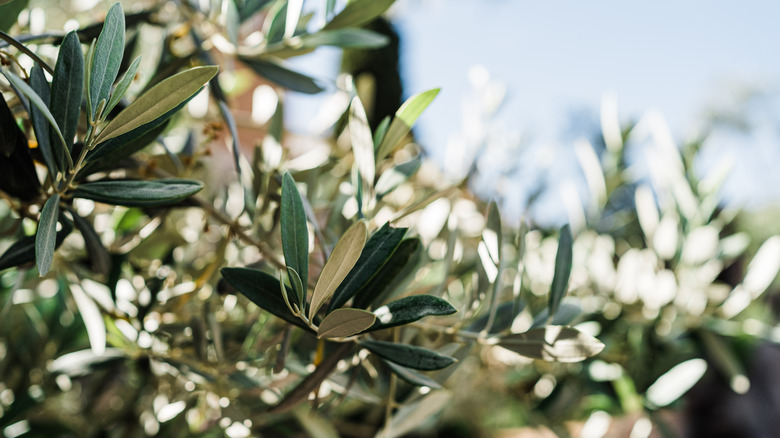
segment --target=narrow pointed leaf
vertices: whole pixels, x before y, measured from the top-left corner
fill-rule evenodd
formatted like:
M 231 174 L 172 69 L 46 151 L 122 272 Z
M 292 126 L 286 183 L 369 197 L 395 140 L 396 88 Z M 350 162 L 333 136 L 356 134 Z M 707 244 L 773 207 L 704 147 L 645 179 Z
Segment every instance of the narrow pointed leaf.
M 501 337 L 497 345 L 526 357 L 548 361 L 563 362 L 578 362 L 598 354 L 605 346 L 598 339 L 569 327 L 549 325 L 543 328 L 529 330 L 527 333 L 513 334 Z
M 376 156 L 377 161 L 384 159 L 398 144 L 402 139 L 412 128 L 421 114 L 439 93 L 440 89 L 436 88 L 423 92 L 417 94 L 409 98 L 397 111 L 378 149 Z
M 514 300 L 512 301 L 504 302 L 498 306 L 489 334 L 498 333 L 502 331 L 507 330 L 511 327 L 515 319 L 518 315 L 525 307 L 525 303 L 521 301 L 519 306 L 517 306 Z M 486 329 L 488 321 L 490 317 L 490 313 L 488 312 L 469 325 L 467 330 L 471 332 L 480 332 Z
M 307 288 L 304 285 L 302 280 L 300 276 L 294 268 L 287 266 L 288 276 L 294 293 L 297 305 L 301 312 L 304 312 Z
M 43 115 L 50 124 L 50 128 L 54 130 L 62 147 L 65 147 L 65 141 L 59 128 L 46 103 L 41 98 L 29 85 L 16 75 L 3 69 L 4 70 L 0 70 L 10 83 L 29 99 L 31 104 Z
M 443 387 L 438 382 L 414 370 L 383 359 L 383 361 L 391 370 L 394 373 L 406 382 L 416 386 L 427 387 L 434 389 L 440 389 Z
M 266 4 L 270 3 L 271 0 L 246 0 L 237 5 L 239 10 L 238 10 L 240 21 L 243 22 L 261 10 Z
M 84 240 L 86 249 L 93 268 L 97 273 L 104 274 L 108 274 L 111 266 L 111 256 L 93 227 L 87 220 L 78 215 L 75 211 L 71 211 L 74 220 L 74 224 L 81 234 Z
M 373 143 L 372 137 L 365 110 L 358 96 L 355 96 L 352 100 L 350 107 L 349 120 L 349 127 L 355 163 L 364 183 L 369 190 L 373 187 L 373 183 L 375 175 L 375 165 Z
M 397 300 L 380 307 L 373 312 L 377 317 L 377 322 L 371 329 L 372 331 L 382 329 L 403 325 L 416 321 L 427 316 L 442 316 L 456 313 L 458 311 L 451 304 L 440 298 L 429 295 L 416 295 Z
M 417 157 L 409 161 L 398 165 L 382 173 L 377 182 L 375 188 L 377 195 L 377 197 L 382 198 L 394 190 L 403 183 L 419 169 L 422 161 L 420 157 Z
M 171 204 L 182 200 L 200 191 L 203 187 L 200 182 L 191 180 L 178 180 L 172 179 L 155 181 L 131 180 L 103 181 L 81 183 L 72 193 L 73 197 L 88 199 L 113 205 L 134 206 L 154 206 Z
M 338 29 L 348 27 L 358 27 L 373 20 L 383 13 L 393 4 L 395 0 L 355 0 L 348 3 L 344 9 L 340 12 L 329 22 L 325 25 L 323 29 L 328 30 Z
M 59 204 L 60 198 L 59 194 L 55 194 L 49 198 L 42 209 L 36 234 L 35 249 L 36 263 L 40 276 L 45 276 L 48 272 L 52 263 L 55 250 L 57 232 L 56 234 L 57 219 L 59 215 Z
M 36 236 L 27 236 L 20 239 L 10 246 L 0 257 L 0 271 L 17 266 L 35 261 L 36 253 L 35 255 Z M 55 249 L 60 246 L 65 237 L 72 231 L 73 227 L 72 223 L 67 220 L 63 220 L 61 230 L 57 232 L 55 243 Z
M 307 94 L 315 94 L 325 90 L 314 79 L 301 73 L 288 69 L 280 64 L 266 59 L 252 58 L 240 56 L 238 58 L 259 75 L 270 81 L 290 90 Z
M 84 81 L 84 66 L 83 55 L 80 42 L 75 30 L 66 35 L 61 46 L 52 81 L 51 108 L 52 114 L 59 126 L 66 143 L 67 149 L 60 152 L 69 153 L 72 149 L 73 141 L 76 135 L 81 109 Z M 52 139 L 53 144 L 56 139 Z
M 121 79 L 117 83 L 116 87 L 112 93 L 104 111 L 105 114 L 109 114 L 120 101 L 125 94 L 132 83 L 137 73 L 139 66 L 140 66 L 141 56 L 137 56 L 133 61 L 125 72 Z
M 7 32 L 17 21 L 19 14 L 29 5 L 29 0 L 0 0 L 0 31 Z
M 280 293 L 280 284 L 279 280 L 270 275 L 256 269 L 244 268 L 222 268 L 221 273 L 224 279 L 239 292 L 264 310 L 292 324 L 302 328 L 309 332 L 313 332 L 309 327 L 304 324 L 302 320 L 292 315 L 289 311 Z
M 310 35 L 302 36 L 303 48 L 313 48 L 321 46 L 332 46 L 344 48 L 361 48 L 365 49 L 378 48 L 382 47 L 388 44 L 389 38 L 383 34 L 365 29 L 353 28 L 345 28 L 347 29 L 329 30 L 321 31 Z
M 306 216 L 301 197 L 291 173 L 287 172 L 282 177 L 282 198 L 280 210 L 281 233 L 283 250 L 286 265 L 293 269 L 300 276 L 301 280 L 308 280 L 309 240 Z M 306 297 L 306 289 L 300 290 L 295 289 L 297 297 Z
M 572 267 L 572 257 L 573 239 L 569 225 L 564 225 L 560 231 L 559 243 L 556 258 L 554 275 L 549 295 L 549 300 L 548 304 L 549 314 L 554 317 L 562 300 L 566 293 L 568 288 L 569 279 Z
M 444 368 L 454 363 L 457 360 L 448 356 L 442 355 L 437 352 L 427 349 L 410 345 L 379 341 L 364 340 L 359 344 L 381 358 L 394 363 L 410 368 L 418 370 L 436 370 Z
M 387 222 L 383 227 L 376 231 L 368 240 L 353 268 L 340 284 L 334 294 L 328 309 L 330 311 L 343 306 L 375 276 L 389 260 L 400 244 L 408 228 L 392 228 Z
M 353 302 L 353 307 L 360 308 L 366 308 L 376 302 L 379 303 L 388 298 L 388 295 L 393 292 L 397 285 L 403 282 L 405 278 L 412 273 L 416 265 L 420 254 L 421 242 L 418 238 L 410 238 L 402 241 L 379 271 L 362 287 L 358 291 L 355 295 Z
M 389 127 L 390 123 L 390 116 L 385 116 L 380 122 L 377 127 L 374 133 L 373 141 L 374 147 L 375 152 L 378 151 L 380 145 Z
M 560 304 L 552 319 L 550 317 L 549 308 L 542 309 L 542 311 L 534 317 L 531 327 L 531 329 L 540 328 L 546 325 L 572 325 L 576 318 L 582 314 L 582 308 L 574 301 L 563 300 Z
M 362 332 L 371 327 L 376 320 L 376 316 L 372 313 L 364 310 L 348 308 L 336 309 L 325 317 L 320 324 L 317 335 L 318 338 L 327 337 L 348 337 Z
M 54 179 L 58 172 L 66 170 L 63 152 L 64 148 L 60 147 L 56 137 L 50 127 L 50 123 L 40 109 L 33 105 L 30 108 L 30 117 L 38 146 L 44 161 L 49 171 L 50 176 Z M 41 99 L 42 102 L 48 107 L 50 106 L 51 92 L 50 86 L 41 67 L 36 65 L 31 69 L 30 76 L 30 86 Z
M 129 132 L 144 125 L 148 124 L 165 115 L 185 101 L 194 96 L 218 71 L 218 66 L 205 66 L 203 67 L 196 67 L 179 73 L 160 82 L 146 92 L 117 115 L 100 133 L 96 139 L 97 144 L 101 143 Z
M 309 320 L 316 314 L 320 307 L 328 300 L 345 278 L 358 260 L 365 245 L 367 236 L 367 226 L 365 222 L 359 221 L 352 225 L 339 240 L 323 268 L 315 287 L 309 311 Z
M 90 116 L 94 120 L 96 116 L 96 111 L 101 100 L 109 100 L 112 86 L 117 77 L 124 52 L 125 38 L 125 17 L 120 3 L 115 3 L 108 11 L 102 30 L 97 39 L 91 64 L 90 81 L 88 90 L 91 112 Z
M 127 133 L 102 143 L 99 148 L 95 149 L 87 155 L 87 162 L 79 174 L 80 178 L 102 170 L 114 169 L 124 159 L 143 149 L 148 145 L 156 140 L 167 128 L 170 116 L 178 110 L 178 108 L 171 111 L 170 115 L 162 117 L 149 124 L 145 125 Z

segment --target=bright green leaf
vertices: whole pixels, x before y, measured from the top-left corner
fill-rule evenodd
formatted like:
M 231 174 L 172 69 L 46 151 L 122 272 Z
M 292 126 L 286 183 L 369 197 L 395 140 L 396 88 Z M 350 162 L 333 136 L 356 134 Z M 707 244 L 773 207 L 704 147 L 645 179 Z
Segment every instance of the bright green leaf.
M 389 38 L 382 34 L 365 29 L 352 28 L 341 29 L 328 31 L 326 30 L 307 35 L 301 37 L 302 41 L 302 47 L 307 48 L 313 48 L 321 46 L 334 46 L 344 48 L 355 48 L 370 49 L 383 47 L 388 44 Z
M 407 324 L 418 320 L 427 316 L 439 316 L 450 315 L 458 311 L 448 302 L 440 298 L 429 295 L 416 295 L 397 300 L 389 303 L 376 309 L 374 312 L 378 320 L 376 325 L 370 330 L 378 330 Z
M 117 83 L 116 87 L 112 93 L 104 111 L 105 114 L 109 114 L 120 101 L 127 91 L 135 77 L 140 66 L 141 56 L 135 58 L 122 77 Z
M 200 90 L 219 71 L 217 66 L 205 66 L 192 68 L 165 79 L 157 84 L 133 102 L 114 118 L 100 133 L 96 139 L 96 145 L 129 132 L 144 125 L 148 124 L 165 115 L 185 101 L 197 94 Z
M 52 81 L 52 90 L 50 106 L 52 114 L 59 126 L 66 142 L 67 150 L 62 152 L 67 154 L 71 151 L 74 139 L 76 135 L 80 115 L 84 81 L 84 73 L 83 54 L 77 32 L 73 31 L 66 35 L 61 46 Z M 56 142 L 52 138 L 52 143 Z
M 36 234 L 35 247 L 35 255 L 37 267 L 40 276 L 45 276 L 48 272 L 52 263 L 55 250 L 57 233 L 56 234 L 57 219 L 59 215 L 59 204 L 60 198 L 59 194 L 55 194 L 45 202 L 41 213 Z
M 358 260 L 365 245 L 367 237 L 367 224 L 363 221 L 358 221 L 347 230 L 338 242 L 323 268 L 314 290 L 309 311 L 309 319 L 311 320 L 321 307 L 330 297 L 345 278 Z
M 560 304 L 568 289 L 569 278 L 572 268 L 572 257 L 573 239 L 569 225 L 566 225 L 561 228 L 555 266 L 554 275 L 550 290 L 548 307 L 550 316 L 554 316 L 557 311 Z
M 291 173 L 287 172 L 282 177 L 282 197 L 280 211 L 282 246 L 286 265 L 291 268 L 300 276 L 301 280 L 308 279 L 309 239 L 306 216 L 301 197 Z M 295 289 L 296 295 L 300 297 L 306 297 L 306 288 L 301 290 Z
M 320 324 L 317 335 L 318 338 L 327 337 L 348 337 L 362 332 L 369 328 L 374 324 L 376 317 L 373 313 L 364 310 L 349 308 L 343 308 L 341 309 L 336 309 L 325 317 Z
M 387 222 L 383 227 L 376 231 L 368 240 L 358 260 L 353 268 L 335 291 L 328 309 L 329 312 L 342 306 L 368 283 L 382 268 L 399 246 L 408 228 L 392 228 Z
M 395 0 L 355 0 L 348 3 L 343 10 L 336 15 L 333 19 L 324 26 L 323 30 L 330 30 L 348 27 L 358 27 L 373 20 L 383 13 L 393 4 Z
M 82 183 L 72 192 L 73 197 L 88 199 L 113 205 L 134 206 L 155 206 L 172 204 L 187 198 L 201 190 L 203 186 L 199 181 L 171 179 L 154 181 L 131 180 L 102 181 Z
M 431 350 L 410 345 L 379 341 L 365 340 L 359 343 L 362 346 L 383 359 L 412 369 L 428 371 L 442 369 L 454 363 L 456 359 L 443 355 Z
M 118 74 L 123 56 L 125 40 L 125 17 L 120 3 L 114 3 L 108 12 L 101 32 L 97 39 L 91 63 L 90 81 L 88 90 L 91 112 L 90 116 L 93 120 L 97 118 L 96 111 L 101 100 L 109 100 L 111 88 Z
M 570 327 L 556 326 L 551 325 L 543 328 L 529 330 L 527 333 L 513 334 L 501 337 L 497 345 L 526 357 L 548 361 L 563 362 L 578 362 L 598 354 L 605 346 L 597 339 Z
M 437 88 L 416 94 L 408 99 L 397 111 L 380 145 L 376 155 L 377 162 L 384 159 L 398 144 L 402 139 L 412 128 L 421 114 L 439 93 L 440 89 Z

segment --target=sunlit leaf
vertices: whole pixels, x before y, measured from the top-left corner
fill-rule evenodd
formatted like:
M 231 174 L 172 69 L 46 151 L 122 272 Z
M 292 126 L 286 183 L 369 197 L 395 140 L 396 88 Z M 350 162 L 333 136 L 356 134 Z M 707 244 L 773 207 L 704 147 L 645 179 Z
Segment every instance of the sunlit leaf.
M 498 345 L 509 350 L 526 357 L 548 361 L 565 362 L 578 362 L 598 354 L 604 348 L 604 344 L 595 338 L 570 327 L 556 326 L 549 325 L 543 328 L 529 330 L 528 332 L 503 336 L 499 338 Z
M 703 377 L 707 369 L 707 363 L 704 359 L 696 358 L 682 362 L 673 367 L 654 382 L 648 389 L 646 393 L 647 400 L 653 405 L 659 407 L 667 406 L 682 396 Z
M 306 216 L 300 194 L 293 178 L 287 171 L 282 177 L 282 198 L 280 210 L 282 245 L 286 265 L 292 268 L 300 276 L 301 280 L 308 279 L 309 240 Z M 297 297 L 306 297 L 306 289 L 300 290 L 294 289 Z
M 414 370 L 383 359 L 385 363 L 391 370 L 394 373 L 407 382 L 413 385 L 435 389 L 440 389 L 443 387 L 438 382 Z
M 413 322 L 427 316 L 442 316 L 456 313 L 458 311 L 451 304 L 440 298 L 429 295 L 416 295 L 397 300 L 389 303 L 376 309 L 374 313 L 377 317 L 377 322 L 370 330 L 376 330 L 399 326 Z
M 308 48 L 312 48 L 322 46 L 334 46 L 344 48 L 358 48 L 369 49 L 382 47 L 388 44 L 389 38 L 382 34 L 365 29 L 353 28 L 345 28 L 347 29 L 330 30 L 326 30 L 307 35 L 301 37 L 303 47 Z
M 355 96 L 352 100 L 350 107 L 349 118 L 349 128 L 355 163 L 364 183 L 368 189 L 372 188 L 375 175 L 375 167 L 373 143 L 372 137 L 365 110 L 358 96 Z
M 412 128 L 421 114 L 439 93 L 440 89 L 437 88 L 416 94 L 408 99 L 396 112 L 394 117 L 390 125 L 379 146 L 376 156 L 377 161 L 384 159 L 398 144 L 402 139 Z
M 59 215 L 59 204 L 60 198 L 59 194 L 54 194 L 45 203 L 41 213 L 36 234 L 35 249 L 35 254 L 38 271 L 40 276 L 45 276 L 48 272 L 52 263 L 55 250 L 57 232 L 56 234 L 57 219 Z
M 407 162 L 402 163 L 394 167 L 383 172 L 377 181 L 375 188 L 378 198 L 382 198 L 394 190 L 400 185 L 406 181 L 418 170 L 422 162 L 421 157 L 417 157 Z
M 303 321 L 290 313 L 280 293 L 280 284 L 279 280 L 268 274 L 259 270 L 247 268 L 222 268 L 220 272 L 225 280 L 240 293 L 244 295 L 258 306 L 268 312 L 288 322 L 304 329 L 309 332 L 313 332 Z
M 276 62 L 266 59 L 252 58 L 239 56 L 239 59 L 252 69 L 257 74 L 266 79 L 290 90 L 308 94 L 315 94 L 324 90 L 315 80 L 310 77 L 287 68 Z
M 52 115 L 59 125 L 66 143 L 67 149 L 60 152 L 64 153 L 70 153 L 77 130 L 81 109 L 84 81 L 84 72 L 83 55 L 80 42 L 75 30 L 66 35 L 61 46 L 52 80 L 51 99 L 50 103 Z M 63 160 L 62 156 L 57 159 Z M 52 143 L 56 142 L 52 138 Z
M 338 29 L 348 27 L 358 27 L 371 21 L 383 13 L 393 4 L 395 0 L 355 0 L 348 3 L 343 10 L 338 13 L 332 20 L 325 25 L 323 29 L 328 30 Z
M 434 351 L 424 348 L 410 345 L 380 341 L 364 340 L 359 344 L 381 358 L 394 363 L 410 368 L 418 370 L 436 370 L 444 368 L 452 364 L 456 361 L 454 358 L 440 354 Z
M 109 100 L 112 86 L 117 77 L 123 56 L 125 40 L 125 17 L 120 3 L 114 3 L 108 12 L 100 34 L 96 40 L 93 57 L 90 63 L 90 72 L 88 90 L 88 96 L 90 103 L 91 119 L 96 120 L 96 112 L 101 100 Z
M 106 127 L 101 130 L 96 139 L 96 145 L 119 136 L 147 124 L 164 115 L 195 95 L 218 71 L 218 66 L 205 66 L 197 67 L 181 72 L 162 81 L 157 84 L 138 98 L 115 117 Z
M 70 290 L 86 329 L 92 352 L 98 356 L 102 356 L 106 350 L 106 342 L 107 338 L 105 322 L 97 305 L 94 300 L 85 293 L 80 286 L 74 284 L 70 286 Z
M 399 246 L 408 228 L 392 228 L 387 222 L 383 227 L 376 231 L 368 240 L 358 260 L 353 268 L 339 286 L 333 295 L 328 311 L 341 307 L 370 281 L 382 268 Z
M 568 287 L 569 279 L 572 268 L 572 255 L 573 239 L 569 225 L 565 225 L 560 230 L 560 234 L 555 265 L 554 275 L 550 290 L 548 306 L 550 316 L 554 316 L 563 298 L 566 294 Z
M 171 204 L 184 199 L 196 193 L 202 189 L 203 185 L 199 181 L 171 179 L 171 180 L 148 181 L 140 180 L 122 180 L 89 182 L 80 184 L 72 193 L 73 197 L 88 199 L 113 205 L 134 206 L 151 206 Z
M 362 332 L 369 328 L 374 324 L 376 317 L 373 313 L 361 309 L 343 308 L 334 310 L 323 319 L 319 326 L 317 337 L 348 337 Z
M 110 100 L 108 102 L 104 111 L 105 114 L 109 114 L 124 96 L 134 79 L 140 66 L 141 56 L 137 56 L 133 61 L 118 82 L 114 90 L 111 94 Z
M 358 221 L 349 228 L 339 240 L 323 268 L 314 290 L 309 311 L 309 319 L 313 318 L 324 303 L 328 300 L 345 278 L 358 260 L 365 245 L 367 237 L 367 224 L 363 221 Z

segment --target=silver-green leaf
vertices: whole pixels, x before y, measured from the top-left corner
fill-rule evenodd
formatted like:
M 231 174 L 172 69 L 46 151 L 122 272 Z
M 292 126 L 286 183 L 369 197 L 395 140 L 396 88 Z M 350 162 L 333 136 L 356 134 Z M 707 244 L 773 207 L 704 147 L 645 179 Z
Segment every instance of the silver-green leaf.
M 118 74 L 124 52 L 125 36 L 125 17 L 120 3 L 115 3 L 108 11 L 103 27 L 94 47 L 93 57 L 90 63 L 91 71 L 89 77 L 88 95 L 91 111 L 90 117 L 95 121 L 97 109 L 101 100 L 109 100 L 111 88 Z
M 59 212 L 59 204 L 60 198 L 59 194 L 55 194 L 47 200 L 41 212 L 38 228 L 36 233 L 35 250 L 37 268 L 40 276 L 45 276 L 50 269 L 52 263 L 55 250 L 57 234 L 56 229 Z
M 340 309 L 336 309 L 325 317 L 320 324 L 317 335 L 318 338 L 327 337 L 348 337 L 362 332 L 369 328 L 374 324 L 376 317 L 373 313 L 361 309 L 345 308 Z
M 80 184 L 72 193 L 73 197 L 88 199 L 113 205 L 134 206 L 155 206 L 171 204 L 182 200 L 200 191 L 203 186 L 199 181 L 173 179 L 156 181 L 130 180 L 104 181 L 91 182 Z

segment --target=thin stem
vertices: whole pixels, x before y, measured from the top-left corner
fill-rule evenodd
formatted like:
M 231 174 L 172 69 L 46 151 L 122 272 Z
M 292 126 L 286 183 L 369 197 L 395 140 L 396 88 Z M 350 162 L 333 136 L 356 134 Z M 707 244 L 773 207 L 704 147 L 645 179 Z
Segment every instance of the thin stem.
M 0 30 L 0 39 L 4 40 L 31 58 L 36 62 L 50 74 L 53 75 L 55 71 L 43 60 L 21 43 L 6 33 Z

